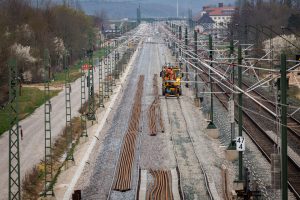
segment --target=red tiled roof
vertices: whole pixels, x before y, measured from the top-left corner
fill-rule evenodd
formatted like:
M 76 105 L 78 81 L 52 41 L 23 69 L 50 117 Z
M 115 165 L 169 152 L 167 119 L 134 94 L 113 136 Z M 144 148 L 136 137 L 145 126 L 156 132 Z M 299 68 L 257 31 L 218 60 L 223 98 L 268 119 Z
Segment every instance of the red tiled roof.
M 236 7 L 232 6 L 225 6 L 221 7 L 204 7 L 203 10 L 207 12 L 210 16 L 231 16 L 234 12 L 236 9 Z

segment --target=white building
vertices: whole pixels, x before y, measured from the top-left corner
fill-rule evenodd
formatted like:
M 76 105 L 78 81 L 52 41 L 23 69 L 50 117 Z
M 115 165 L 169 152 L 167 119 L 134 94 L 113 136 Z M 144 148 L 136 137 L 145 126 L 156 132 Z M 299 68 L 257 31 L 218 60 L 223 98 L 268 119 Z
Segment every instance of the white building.
M 230 22 L 232 17 L 236 10 L 236 7 L 232 6 L 223 6 L 223 3 L 219 3 L 218 7 L 204 6 L 203 8 L 203 12 L 207 13 L 212 19 L 215 23 L 215 28 L 219 29 L 226 28 L 227 28 L 227 26 Z
M 223 3 L 218 3 L 218 7 L 210 6 L 204 6 L 202 11 L 193 17 L 193 21 L 195 21 L 195 30 L 196 30 L 201 33 L 207 34 L 211 34 L 216 35 L 227 29 L 228 25 L 231 21 L 231 19 L 236 10 L 236 7 L 232 6 L 223 6 Z

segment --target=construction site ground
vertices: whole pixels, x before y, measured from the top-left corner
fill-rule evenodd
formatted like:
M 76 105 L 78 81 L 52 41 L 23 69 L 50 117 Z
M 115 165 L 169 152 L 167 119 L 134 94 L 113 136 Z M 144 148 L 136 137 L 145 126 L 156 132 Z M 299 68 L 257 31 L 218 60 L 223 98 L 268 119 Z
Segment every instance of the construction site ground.
M 52 199 L 62 199 L 69 200 L 74 190 L 81 190 L 82 199 L 107 199 L 118 200 L 135 199 L 139 196 L 146 196 L 154 181 L 153 171 L 164 170 L 170 172 L 179 171 L 179 185 L 172 181 L 173 199 L 180 199 L 179 193 L 186 199 L 210 199 L 207 192 L 208 183 L 213 199 L 224 199 L 224 189 L 222 173 L 222 167 L 226 167 L 228 171 L 227 190 L 232 191 L 234 182 L 237 178 L 238 162 L 226 161 L 224 152 L 230 141 L 231 130 L 227 112 L 218 100 L 214 100 L 214 122 L 220 133 L 219 139 L 211 139 L 206 132 L 210 110 L 210 94 L 206 83 L 199 81 L 198 86 L 199 91 L 204 91 L 203 100 L 199 107 L 195 105 L 195 85 L 192 75 L 189 76 L 189 88 L 182 82 L 182 96 L 165 98 L 161 93 L 161 86 L 162 82 L 159 76 L 162 66 L 168 63 L 176 65 L 176 58 L 172 56 L 165 42 L 155 26 L 143 23 L 138 29 L 135 35 L 139 38 L 138 46 L 121 78 L 117 80 L 112 93 L 105 101 L 105 107 L 97 110 L 96 122 L 88 124 L 88 138 L 82 138 L 74 153 L 75 162 L 69 162 L 60 173 L 54 188 L 55 195 Z M 128 124 L 131 118 L 131 113 L 137 88 L 142 87 L 138 83 L 140 75 L 144 75 L 143 90 L 139 128 L 135 147 L 130 190 L 121 192 L 113 190 L 117 166 Z M 22 177 L 43 159 L 44 140 L 43 111 L 43 105 L 31 115 L 20 122 L 24 132 L 24 139 L 20 142 L 21 156 L 21 171 Z M 271 178 L 270 165 L 245 133 L 246 149 L 244 155 L 244 165 L 250 169 L 251 173 L 250 178 L 258 183 L 264 199 L 278 199 L 278 193 L 271 189 Z M 155 136 L 150 136 L 149 108 L 155 98 L 153 80 L 155 73 L 158 77 L 159 109 L 160 107 L 164 131 L 158 131 Z M 53 125 L 52 134 L 54 141 L 58 136 L 65 125 L 64 119 L 65 115 L 65 96 L 63 91 L 52 99 L 53 108 Z M 0 136 L 0 149 L 3 156 L 0 157 L 0 172 L 8 175 L 8 147 L 7 143 L 8 137 L 7 133 Z M 72 117 L 79 116 L 80 100 L 80 79 L 72 83 Z M 8 176 L 0 176 L 0 199 L 7 199 Z M 99 81 L 96 68 L 95 88 L 98 88 Z M 193 72 L 192 66 L 188 66 L 188 71 Z M 141 170 L 143 174 L 143 179 L 139 180 Z M 289 199 L 295 199 L 292 195 L 289 191 Z M 205 182 L 205 177 L 207 177 L 207 185 Z M 187 80 L 186 75 L 182 80 Z M 178 193 L 174 193 L 174 187 Z
M 131 62 L 132 66 L 127 77 L 119 83 L 120 91 L 111 96 L 105 107 L 110 106 L 111 110 L 107 117 L 106 122 L 99 134 L 97 141 L 74 189 L 82 190 L 82 199 L 133 199 L 136 197 L 138 188 L 138 169 L 147 170 L 155 170 L 159 169 L 168 170 L 179 168 L 181 188 L 183 192 L 185 199 L 209 199 L 206 190 L 203 174 L 199 165 L 200 160 L 208 176 L 209 183 L 215 199 L 223 199 L 221 168 L 222 164 L 226 165 L 229 170 L 230 183 L 232 183 L 235 177 L 233 164 L 225 160 L 225 157 L 223 152 L 224 148 L 219 141 L 208 137 L 205 132 L 207 121 L 200 109 L 194 105 L 194 96 L 191 89 L 183 87 L 183 95 L 178 99 L 174 97 L 167 98 L 160 96 L 162 116 L 165 129 L 165 132 L 160 132 L 155 136 L 149 136 L 148 118 L 147 111 L 154 98 L 153 93 L 153 75 L 159 73 L 163 64 L 175 61 L 166 46 L 162 43 L 162 39 L 156 36 L 149 30 L 149 35 L 145 36 L 136 53 Z M 126 131 L 130 117 L 130 112 L 137 85 L 139 75 L 145 75 L 144 88 L 144 93 L 142 99 L 142 110 L 139 135 L 137 139 L 132 179 L 131 190 L 124 192 L 115 191 L 111 190 L 114 179 L 115 171 L 122 145 L 123 137 Z M 59 179 L 55 190 L 57 199 L 62 199 L 66 190 L 67 189 L 76 170 L 71 168 L 63 172 Z M 88 143 L 84 142 L 75 154 L 75 157 L 79 157 L 78 163 L 88 147 Z M 90 128 L 91 135 L 89 137 L 90 141 L 98 125 L 96 125 Z M 159 92 L 161 96 L 161 81 L 158 76 Z M 151 176 L 148 172 L 147 184 L 149 185 L 151 181 Z M 99 119 L 104 116 L 105 110 L 98 115 Z M 114 98 L 116 94 L 116 98 L 112 106 L 110 101 Z

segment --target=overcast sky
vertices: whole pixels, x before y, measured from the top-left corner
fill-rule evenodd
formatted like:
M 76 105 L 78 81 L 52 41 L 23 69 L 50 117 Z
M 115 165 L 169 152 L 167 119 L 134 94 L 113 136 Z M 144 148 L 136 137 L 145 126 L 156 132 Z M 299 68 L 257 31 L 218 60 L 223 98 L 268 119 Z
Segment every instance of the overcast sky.
M 124 17 L 132 18 L 136 18 L 136 9 L 140 3 L 143 17 L 165 17 L 176 16 L 176 8 L 177 0 L 79 0 L 81 4 L 84 11 L 88 14 L 93 14 L 100 11 L 104 10 L 109 17 L 114 18 L 126 18 Z M 179 4 L 179 16 L 187 16 L 187 12 L 188 8 L 192 8 L 194 14 L 195 14 L 202 10 L 203 5 L 215 5 L 223 1 L 217 0 L 178 0 Z M 229 3 L 234 4 L 234 0 L 223 0 L 224 5 Z M 69 0 L 74 1 L 76 0 Z

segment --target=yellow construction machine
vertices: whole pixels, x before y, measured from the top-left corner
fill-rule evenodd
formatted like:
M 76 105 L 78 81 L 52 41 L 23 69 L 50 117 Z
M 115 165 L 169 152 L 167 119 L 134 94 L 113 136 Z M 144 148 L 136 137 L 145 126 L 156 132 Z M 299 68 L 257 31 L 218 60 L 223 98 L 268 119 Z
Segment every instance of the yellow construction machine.
M 182 75 L 179 67 L 177 66 L 173 66 L 169 64 L 168 65 L 164 65 L 162 68 L 162 70 L 160 73 L 160 77 L 162 77 L 162 95 L 164 95 L 166 97 L 170 96 L 174 96 L 178 97 L 183 94 L 182 93 L 181 83 Z

